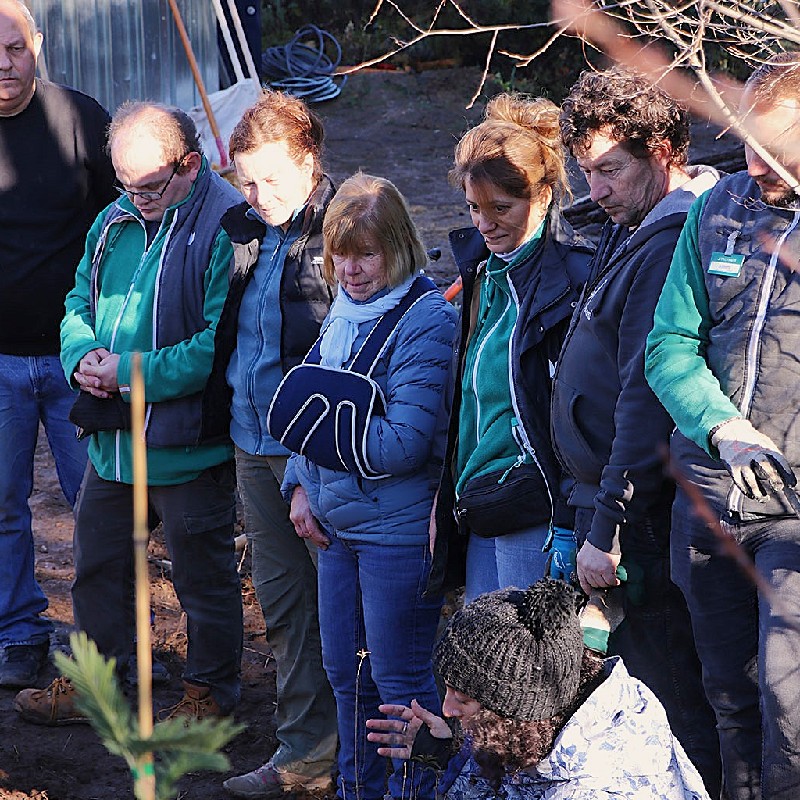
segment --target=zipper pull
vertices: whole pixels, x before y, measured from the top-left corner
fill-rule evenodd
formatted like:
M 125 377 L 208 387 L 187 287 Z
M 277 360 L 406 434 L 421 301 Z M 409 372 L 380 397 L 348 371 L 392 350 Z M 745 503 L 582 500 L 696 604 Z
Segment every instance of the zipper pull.
M 506 470 L 497 482 L 498 485 L 501 485 L 512 471 L 514 469 L 522 465 L 525 459 L 524 454 L 520 454 L 517 458 L 515 462 Z

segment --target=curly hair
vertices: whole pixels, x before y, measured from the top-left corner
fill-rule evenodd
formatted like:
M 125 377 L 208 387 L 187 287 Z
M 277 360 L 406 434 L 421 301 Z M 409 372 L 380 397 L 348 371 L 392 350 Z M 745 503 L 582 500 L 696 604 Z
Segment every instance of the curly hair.
M 690 121 L 688 111 L 659 88 L 637 73 L 620 67 L 615 67 L 604 72 L 583 71 L 562 104 L 560 118 L 561 138 L 566 148 L 576 157 L 588 151 L 594 132 L 605 130 L 612 139 L 626 144 L 630 152 L 637 158 L 645 158 L 652 154 L 657 144 L 666 140 L 671 144 L 673 165 L 680 166 L 686 163 L 688 155 Z
M 513 197 L 531 199 L 541 185 L 549 186 L 557 199 L 569 194 L 569 182 L 565 165 L 565 153 L 559 137 L 558 108 L 549 100 L 542 98 L 530 99 L 518 94 L 503 93 L 493 98 L 487 105 L 484 121 L 464 134 L 455 149 L 454 165 L 449 173 L 449 182 L 456 188 L 464 189 L 466 180 L 491 182 Z
M 548 719 L 533 722 L 510 719 L 483 708 L 462 724 L 471 739 L 474 759 L 481 769 L 481 775 L 497 791 L 505 774 L 518 772 L 539 763 L 551 751 L 556 738 L 567 722 L 605 678 L 603 659 L 586 648 L 583 653 L 578 693 L 574 701 L 560 713 Z
M 232 163 L 238 153 L 250 153 L 269 143 L 285 142 L 290 156 L 298 165 L 310 153 L 314 159 L 313 180 L 316 185 L 323 175 L 322 156 L 324 137 L 324 129 L 320 119 L 303 100 L 281 92 L 265 89 L 254 105 L 247 109 L 232 131 L 229 142 L 229 155 Z

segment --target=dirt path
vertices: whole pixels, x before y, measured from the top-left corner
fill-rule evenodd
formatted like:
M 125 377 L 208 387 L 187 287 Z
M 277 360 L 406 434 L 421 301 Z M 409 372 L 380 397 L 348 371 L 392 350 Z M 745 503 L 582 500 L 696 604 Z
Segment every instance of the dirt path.
M 448 70 L 421 74 L 377 72 L 352 76 L 340 98 L 317 109 L 323 118 L 327 133 L 326 166 L 337 183 L 358 169 L 392 179 L 407 198 L 428 246 L 441 248 L 443 255 L 430 271 L 442 287 L 454 279 L 455 269 L 447 245 L 447 231 L 469 223 L 461 196 L 447 185 L 446 177 L 457 137 L 480 117 L 480 109 L 464 109 L 477 82 L 477 70 Z M 4 800 L 121 800 L 132 796 L 130 776 L 123 762 L 107 753 L 89 727 L 41 728 L 21 722 L 11 708 L 14 692 L 0 689 L 0 796 Z M 65 646 L 73 620 L 69 592 L 72 575 L 72 517 L 62 498 L 46 444 L 41 441 L 37 456 L 33 508 L 38 578 L 50 601 L 49 615 L 57 625 L 56 646 Z M 272 717 L 275 700 L 275 679 L 261 614 L 252 592 L 246 561 L 243 566 L 246 625 L 242 699 L 235 716 L 249 727 L 227 749 L 234 775 L 264 763 L 275 747 Z M 151 573 L 153 605 L 156 617 L 154 636 L 156 653 L 173 675 L 169 686 L 155 690 L 155 704 L 161 708 L 179 700 L 181 663 L 185 652 L 184 620 L 170 583 L 154 566 Z M 181 784 L 181 797 L 193 800 L 215 800 L 225 795 L 221 788 L 222 774 L 188 775 Z M 703 158 L 726 147 L 703 128 L 697 136 L 696 158 Z M 56 675 L 53 668 L 39 680 L 42 687 Z

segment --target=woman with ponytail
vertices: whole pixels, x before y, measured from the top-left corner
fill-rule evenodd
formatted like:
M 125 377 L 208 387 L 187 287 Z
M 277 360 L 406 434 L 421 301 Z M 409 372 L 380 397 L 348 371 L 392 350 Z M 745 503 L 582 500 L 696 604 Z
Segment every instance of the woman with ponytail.
M 467 132 L 457 144 L 450 182 L 463 191 L 474 227 L 451 232 L 451 245 L 464 285 L 460 338 L 453 375 L 454 392 L 445 465 L 431 526 L 434 566 L 431 585 L 465 582 L 467 601 L 486 591 L 511 586 L 526 586 L 544 574 L 547 556 L 543 551 L 551 524 L 564 528 L 573 526 L 555 506 L 561 475 L 550 442 L 549 410 L 551 377 L 570 318 L 586 276 L 592 249 L 577 237 L 560 213 L 560 201 L 570 193 L 564 153 L 560 140 L 558 108 L 548 100 L 501 94 L 488 103 L 484 122 Z

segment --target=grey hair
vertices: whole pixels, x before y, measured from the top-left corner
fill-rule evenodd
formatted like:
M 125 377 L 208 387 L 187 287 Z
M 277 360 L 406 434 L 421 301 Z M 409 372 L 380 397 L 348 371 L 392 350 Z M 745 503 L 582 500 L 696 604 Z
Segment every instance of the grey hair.
M 127 101 L 120 106 L 115 113 L 108 129 L 108 147 L 109 153 L 114 140 L 121 132 L 136 124 L 142 124 L 162 146 L 168 163 L 177 164 L 187 153 L 194 152 L 202 154 L 202 148 L 194 121 L 187 113 L 178 108 L 155 102 L 143 101 Z
M 34 18 L 28 7 L 23 0 L 0 0 L 0 5 L 10 5 L 16 8 L 24 18 L 30 31 L 32 39 L 38 31 L 38 29 Z

